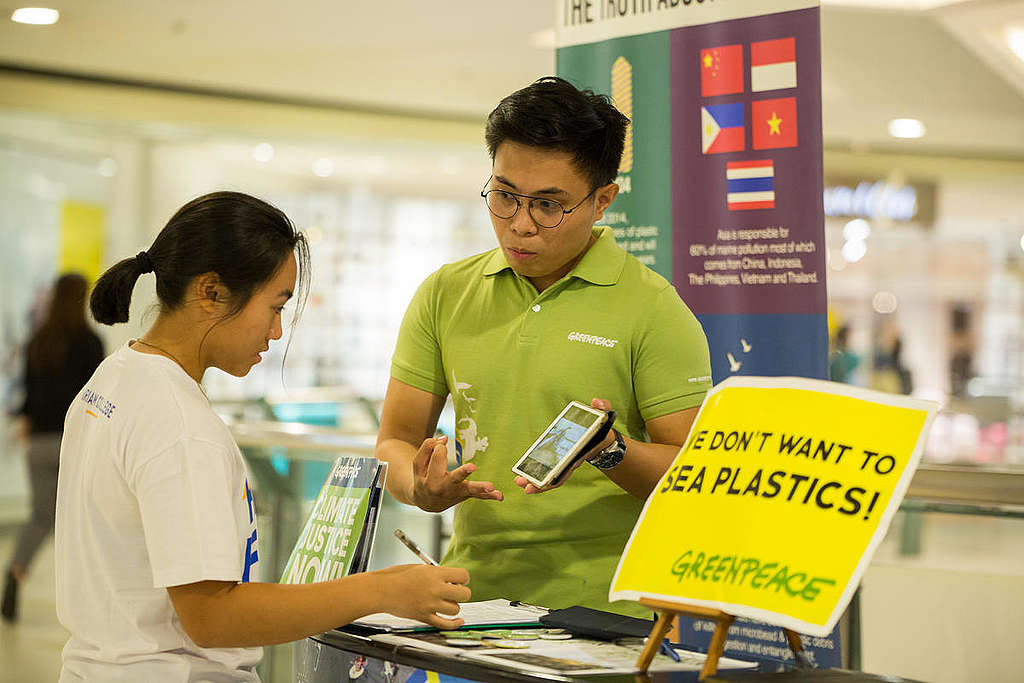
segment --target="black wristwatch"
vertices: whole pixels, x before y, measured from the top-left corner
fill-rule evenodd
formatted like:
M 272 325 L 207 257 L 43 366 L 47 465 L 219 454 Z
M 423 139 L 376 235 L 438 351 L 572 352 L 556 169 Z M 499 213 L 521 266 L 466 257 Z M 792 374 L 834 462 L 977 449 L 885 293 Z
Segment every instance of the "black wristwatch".
M 623 437 L 617 430 L 612 429 L 615 438 L 614 442 L 600 452 L 595 456 L 588 460 L 592 465 L 602 470 L 609 470 L 620 464 L 624 458 L 626 451 L 626 445 Z

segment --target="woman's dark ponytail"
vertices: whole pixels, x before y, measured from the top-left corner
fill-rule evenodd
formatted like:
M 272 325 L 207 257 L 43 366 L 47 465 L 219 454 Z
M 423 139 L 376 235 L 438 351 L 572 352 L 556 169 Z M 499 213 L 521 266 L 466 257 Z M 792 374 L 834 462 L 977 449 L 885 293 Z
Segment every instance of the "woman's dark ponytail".
M 292 325 L 298 320 L 309 286 L 309 253 L 305 238 L 279 209 L 257 198 L 239 192 L 216 192 L 193 199 L 174 214 L 147 250 L 117 263 L 101 276 L 91 295 L 90 307 L 96 321 L 109 325 L 128 321 L 133 288 L 141 274 L 156 272 L 156 293 L 163 311 L 174 311 L 184 304 L 188 285 L 192 279 L 205 273 L 216 273 L 230 293 L 229 317 L 241 311 L 258 287 L 269 281 L 291 253 L 295 254 L 298 268 L 297 307 Z
M 138 256 L 121 260 L 105 272 L 96 283 L 90 298 L 90 309 L 95 320 L 102 324 L 111 325 L 128 321 L 130 305 L 134 288 L 139 276 L 152 270 L 152 265 L 146 263 Z

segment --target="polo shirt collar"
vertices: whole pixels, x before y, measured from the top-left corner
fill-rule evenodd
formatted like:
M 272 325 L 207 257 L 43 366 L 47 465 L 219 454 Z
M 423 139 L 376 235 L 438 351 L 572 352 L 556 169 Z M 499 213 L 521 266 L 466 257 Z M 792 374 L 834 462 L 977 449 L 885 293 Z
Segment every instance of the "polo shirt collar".
M 500 246 L 491 251 L 490 256 L 485 264 L 483 275 L 488 276 L 495 275 L 503 270 L 511 268 L 506 259 Z
M 596 285 L 612 285 L 616 283 L 624 268 L 626 252 L 617 246 L 611 227 L 602 226 L 594 228 L 594 234 L 597 240 L 586 253 L 574 269 L 569 275 L 574 276 Z
M 609 227 L 594 227 L 593 234 L 598 238 L 574 269 L 568 276 L 579 278 L 596 285 L 611 285 L 616 283 L 624 267 L 626 253 L 615 244 L 613 232 Z M 510 267 L 500 247 L 492 250 L 482 273 L 486 276 L 494 275 Z

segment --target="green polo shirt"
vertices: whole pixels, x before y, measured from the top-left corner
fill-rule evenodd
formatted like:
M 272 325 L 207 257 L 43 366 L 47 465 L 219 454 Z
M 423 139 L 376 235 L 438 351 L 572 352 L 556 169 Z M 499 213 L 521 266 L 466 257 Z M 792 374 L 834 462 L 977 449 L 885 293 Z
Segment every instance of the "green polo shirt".
M 452 395 L 456 416 L 456 449 L 462 462 L 472 461 L 478 468 L 472 479 L 491 482 L 506 495 L 503 502 L 468 499 L 456 507 L 453 539 L 443 563 L 469 569 L 474 601 L 502 597 L 557 608 L 579 604 L 622 613 L 650 614 L 630 603 L 608 604 L 607 595 L 617 562 L 643 505 L 590 465 L 580 467 L 561 488 L 528 497 L 514 484 L 511 467 L 571 399 L 589 404 L 592 398 L 608 399 L 618 415 L 615 427 L 633 439 L 648 440 L 645 421 L 699 405 L 711 384 L 708 346 L 702 328 L 670 283 L 618 247 L 608 228 L 594 228 L 598 238 L 573 271 L 539 294 L 530 281 L 511 270 L 500 248 L 442 267 L 425 280 L 410 303 L 400 330 L 391 372 L 393 378 L 439 396 Z

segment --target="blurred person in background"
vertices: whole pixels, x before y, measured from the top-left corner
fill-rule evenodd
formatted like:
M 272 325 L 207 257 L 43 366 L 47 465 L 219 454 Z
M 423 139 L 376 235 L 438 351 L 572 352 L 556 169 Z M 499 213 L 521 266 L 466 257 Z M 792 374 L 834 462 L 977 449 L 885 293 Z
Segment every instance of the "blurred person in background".
M 912 372 L 902 362 L 902 338 L 897 335 L 892 340 L 887 348 L 879 349 L 875 354 L 871 388 L 888 393 L 910 395 L 913 390 Z
M 31 496 L 31 516 L 21 530 L 8 568 L 0 613 L 6 621 L 17 620 L 19 588 L 42 542 L 53 532 L 58 474 L 59 455 L 65 415 L 71 402 L 104 358 L 102 341 L 89 327 L 84 313 L 88 284 L 84 277 L 73 272 L 57 278 L 45 318 L 26 344 L 24 376 L 25 399 L 17 414 L 19 437 L 28 443 L 28 467 Z
M 971 317 L 969 308 L 965 305 L 959 304 L 951 311 L 951 329 L 949 343 L 950 350 L 949 373 L 950 391 L 953 396 L 963 398 L 967 396 L 967 386 L 969 381 L 974 375 L 974 342 L 971 330 Z
M 829 361 L 829 377 L 832 381 L 844 383 L 852 383 L 852 375 L 860 363 L 860 357 L 849 348 L 849 337 L 850 329 L 848 325 L 842 325 L 838 330 L 833 340 Z

